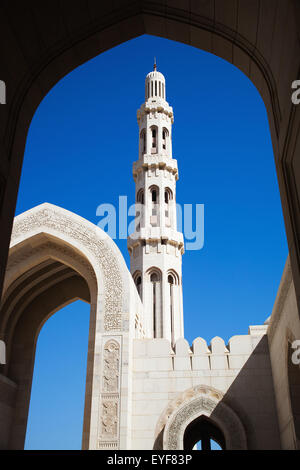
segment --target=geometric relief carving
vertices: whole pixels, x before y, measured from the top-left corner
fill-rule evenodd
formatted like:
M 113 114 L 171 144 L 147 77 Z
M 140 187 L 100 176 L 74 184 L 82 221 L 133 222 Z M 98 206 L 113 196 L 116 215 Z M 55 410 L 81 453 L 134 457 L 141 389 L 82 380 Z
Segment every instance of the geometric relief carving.
M 107 331 L 118 330 L 118 331 L 122 330 L 122 315 L 117 313 L 113 314 L 109 313 L 104 315 L 104 330 Z

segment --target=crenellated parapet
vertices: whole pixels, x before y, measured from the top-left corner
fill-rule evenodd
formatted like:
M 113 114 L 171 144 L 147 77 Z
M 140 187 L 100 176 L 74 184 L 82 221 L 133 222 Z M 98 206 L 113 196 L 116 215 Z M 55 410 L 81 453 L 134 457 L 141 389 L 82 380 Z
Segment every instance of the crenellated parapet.
M 257 346 L 261 339 L 266 333 L 268 325 L 250 326 L 248 335 L 238 335 L 231 337 L 226 346 L 223 339 L 217 336 L 212 339 L 209 345 L 203 338 L 197 337 L 190 346 L 185 338 L 179 338 L 176 342 L 173 349 L 169 340 L 165 339 L 149 339 L 135 340 L 134 345 L 134 367 L 136 371 L 149 371 L 153 370 L 160 371 L 215 371 L 238 370 L 243 367 Z

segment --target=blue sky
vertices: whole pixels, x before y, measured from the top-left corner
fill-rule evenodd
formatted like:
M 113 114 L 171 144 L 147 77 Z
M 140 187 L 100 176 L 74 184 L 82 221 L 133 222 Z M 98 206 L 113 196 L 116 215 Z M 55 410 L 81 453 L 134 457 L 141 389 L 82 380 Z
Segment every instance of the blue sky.
M 205 205 L 205 245 L 200 251 L 187 251 L 183 257 L 183 288 L 185 335 L 190 344 L 197 335 L 209 341 L 216 335 L 223 337 L 226 343 L 234 334 L 247 334 L 248 324 L 260 324 L 270 315 L 288 252 L 268 122 L 264 103 L 251 81 L 235 67 L 216 56 L 176 42 L 149 36 L 142 36 L 103 53 L 75 70 L 59 82 L 44 99 L 33 118 L 28 135 L 16 214 L 47 201 L 74 212 L 97 224 L 96 208 L 102 203 L 118 204 L 118 195 L 127 195 L 129 205 L 134 203 L 134 182 L 132 176 L 132 162 L 138 158 L 138 131 L 136 111 L 144 100 L 144 79 L 153 66 L 153 56 L 157 58 L 158 70 L 165 74 L 167 101 L 173 106 L 175 119 L 173 127 L 173 156 L 178 162 L 180 179 L 177 184 L 177 202 Z M 77 301 L 54 315 L 43 327 L 38 342 L 26 448 L 80 448 L 89 314 L 87 305 Z M 126 240 L 115 240 L 119 247 L 129 265 Z M 57 383 L 63 379 L 63 397 Z M 70 415 L 74 426 L 66 427 Z

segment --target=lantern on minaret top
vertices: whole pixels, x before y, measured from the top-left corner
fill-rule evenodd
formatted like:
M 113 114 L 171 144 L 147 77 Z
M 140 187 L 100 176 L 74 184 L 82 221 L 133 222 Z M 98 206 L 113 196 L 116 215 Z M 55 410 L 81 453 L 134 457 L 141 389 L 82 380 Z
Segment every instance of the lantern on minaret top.
M 164 75 L 157 70 L 156 60 L 155 62 L 153 71 L 147 74 L 145 82 L 145 102 L 137 113 L 137 117 L 140 131 L 145 131 L 140 134 L 140 157 L 144 154 L 151 154 L 160 153 L 171 157 L 172 153 L 171 144 L 171 126 L 173 122 L 173 110 L 171 106 L 169 106 L 166 100 L 166 87 Z M 152 119 L 150 127 L 144 126 L 144 118 L 148 114 L 149 120 Z M 151 110 L 157 109 L 155 116 L 153 116 Z M 163 116 L 170 119 L 159 119 Z
M 181 265 L 184 251 L 183 234 L 177 231 L 176 196 L 176 182 L 178 178 L 177 161 L 172 158 L 172 139 L 173 110 L 166 100 L 166 88 L 165 77 L 157 69 L 156 60 L 152 71 L 147 74 L 145 82 L 145 101 L 137 112 L 137 118 L 139 129 L 139 159 L 133 163 L 133 175 L 136 187 L 136 221 L 135 232 L 128 237 L 128 248 L 130 255 L 130 267 L 133 278 L 143 303 L 145 332 L 146 336 L 152 338 L 167 338 L 173 345 L 179 337 L 183 337 L 182 276 Z

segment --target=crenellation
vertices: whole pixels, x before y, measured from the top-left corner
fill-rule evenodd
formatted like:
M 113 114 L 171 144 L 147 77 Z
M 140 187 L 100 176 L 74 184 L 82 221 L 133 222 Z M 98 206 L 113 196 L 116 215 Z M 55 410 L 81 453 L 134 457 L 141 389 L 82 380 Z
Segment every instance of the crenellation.
M 153 370 L 194 371 L 209 370 L 218 371 L 237 370 L 242 368 L 256 348 L 257 344 L 253 342 L 251 335 L 235 335 L 229 339 L 227 347 L 222 337 L 214 337 L 208 346 L 206 340 L 200 337 L 195 338 L 191 347 L 186 339 L 180 338 L 176 341 L 173 348 L 170 341 L 166 339 L 143 339 L 134 341 L 134 354 L 137 367 L 140 367 L 139 359 L 147 360 L 147 365 L 146 370 Z M 255 366 L 261 368 L 269 368 L 269 363 L 264 351 Z M 259 336 L 257 335 L 255 340 L 260 341 L 263 335 Z M 160 359 L 157 363 L 152 360 L 158 358 Z M 247 367 L 252 367 L 248 364 Z

